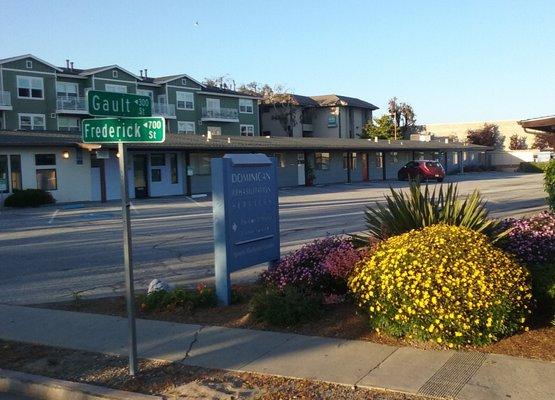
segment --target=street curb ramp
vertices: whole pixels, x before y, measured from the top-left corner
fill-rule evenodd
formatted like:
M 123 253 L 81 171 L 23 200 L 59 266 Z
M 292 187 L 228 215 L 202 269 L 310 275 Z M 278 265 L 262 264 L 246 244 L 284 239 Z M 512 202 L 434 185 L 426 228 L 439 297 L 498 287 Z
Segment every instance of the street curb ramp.
M 48 400 L 104 400 L 108 399 L 121 400 L 125 399 L 134 400 L 161 400 L 163 397 L 124 391 L 98 386 L 61 380 L 9 370 L 0 369 L 0 393 L 7 393 L 25 396 L 35 399 Z

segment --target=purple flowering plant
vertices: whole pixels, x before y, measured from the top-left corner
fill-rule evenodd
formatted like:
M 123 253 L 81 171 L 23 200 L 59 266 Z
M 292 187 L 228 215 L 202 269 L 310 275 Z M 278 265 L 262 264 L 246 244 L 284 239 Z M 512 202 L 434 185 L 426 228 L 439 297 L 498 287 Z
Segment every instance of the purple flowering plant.
M 501 247 L 515 255 L 519 260 L 528 265 L 537 265 L 555 261 L 555 212 L 544 211 L 529 217 L 505 219 L 502 223 L 501 229 L 511 229 L 501 243 Z
M 324 294 L 335 294 L 342 295 L 346 293 L 346 279 L 348 275 L 362 256 L 361 252 L 355 249 L 350 239 L 337 236 L 330 236 L 323 239 L 318 239 L 311 242 L 281 259 L 277 267 L 262 274 L 262 280 L 265 284 L 275 286 L 281 291 L 291 285 L 306 291 Z

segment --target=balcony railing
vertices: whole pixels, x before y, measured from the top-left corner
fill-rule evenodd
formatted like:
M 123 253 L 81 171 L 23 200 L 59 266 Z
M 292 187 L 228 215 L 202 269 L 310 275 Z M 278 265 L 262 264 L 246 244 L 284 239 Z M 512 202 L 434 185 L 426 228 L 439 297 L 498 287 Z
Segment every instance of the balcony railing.
M 5 107 L 11 107 L 12 105 L 11 100 L 11 96 L 10 92 L 6 91 L 0 91 L 0 106 Z
M 175 117 L 176 115 L 176 109 L 174 104 L 160 103 L 153 103 L 152 106 L 152 111 L 153 115 L 157 115 L 167 117 Z
M 57 96 L 57 106 L 56 108 L 58 112 L 76 112 L 83 113 L 88 111 L 87 108 L 86 100 L 84 97 L 64 96 Z
M 211 109 L 204 107 L 202 110 L 202 119 L 207 121 L 211 120 L 224 121 L 229 121 L 238 122 L 238 109 L 227 108 Z

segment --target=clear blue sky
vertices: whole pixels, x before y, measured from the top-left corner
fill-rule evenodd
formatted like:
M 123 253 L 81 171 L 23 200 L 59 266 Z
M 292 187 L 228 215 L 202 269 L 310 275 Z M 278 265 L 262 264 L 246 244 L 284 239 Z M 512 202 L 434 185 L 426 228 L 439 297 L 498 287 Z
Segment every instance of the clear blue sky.
M 150 76 L 186 73 L 198 79 L 227 74 L 239 83 L 253 81 L 284 85 L 296 93 L 308 95 L 335 93 L 362 98 L 379 106 L 383 112 L 389 98 L 394 96 L 413 105 L 419 123 L 452 122 L 504 119 L 519 119 L 555 113 L 555 5 L 553 1 L 342 1 L 185 1 L 143 0 L 123 1 L 0 0 L 1 21 L 0 58 L 29 53 L 61 66 L 68 57 L 79 69 L 116 63 L 136 73 L 143 68 L 148 68 Z

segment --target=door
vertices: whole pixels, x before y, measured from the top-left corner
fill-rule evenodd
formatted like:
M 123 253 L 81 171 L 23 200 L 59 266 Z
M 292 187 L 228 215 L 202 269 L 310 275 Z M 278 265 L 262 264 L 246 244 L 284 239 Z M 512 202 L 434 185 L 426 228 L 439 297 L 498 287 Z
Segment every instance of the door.
M 213 112 L 214 113 L 218 113 L 219 115 L 220 107 L 220 99 L 208 98 L 206 100 L 206 107 L 209 113 Z
M 221 135 L 221 127 L 208 126 L 207 129 L 207 133 L 212 135 L 213 136 L 217 135 Z
M 134 155 L 133 158 L 134 178 L 135 198 L 144 198 L 148 197 L 148 189 L 147 166 L 147 155 Z
M 362 180 L 365 181 L 369 181 L 369 163 L 368 154 L 366 153 L 362 153 L 361 159 L 362 171 Z

